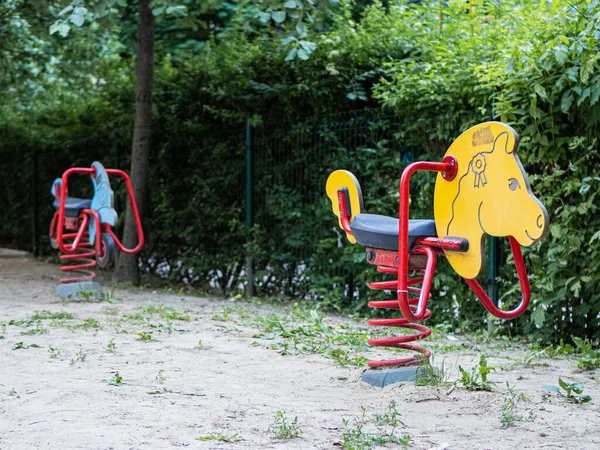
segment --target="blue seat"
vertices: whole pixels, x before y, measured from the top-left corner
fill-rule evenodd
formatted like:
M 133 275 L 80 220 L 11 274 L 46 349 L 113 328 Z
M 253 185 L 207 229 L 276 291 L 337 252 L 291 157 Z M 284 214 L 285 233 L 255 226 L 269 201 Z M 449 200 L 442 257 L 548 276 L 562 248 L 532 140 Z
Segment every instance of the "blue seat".
M 92 199 L 83 199 L 72 197 L 67 197 L 65 200 L 65 216 L 72 217 L 76 217 L 81 209 L 87 208 L 91 208 Z M 55 199 L 53 205 L 57 210 L 60 205 L 59 199 Z
M 398 251 L 398 245 L 399 219 L 386 216 L 371 214 L 358 214 L 354 218 L 350 226 L 352 233 L 358 243 L 366 247 L 370 247 L 382 249 Z M 437 237 L 437 232 L 434 220 L 409 220 L 409 226 L 408 235 L 410 248 L 414 245 L 414 241 L 419 237 Z

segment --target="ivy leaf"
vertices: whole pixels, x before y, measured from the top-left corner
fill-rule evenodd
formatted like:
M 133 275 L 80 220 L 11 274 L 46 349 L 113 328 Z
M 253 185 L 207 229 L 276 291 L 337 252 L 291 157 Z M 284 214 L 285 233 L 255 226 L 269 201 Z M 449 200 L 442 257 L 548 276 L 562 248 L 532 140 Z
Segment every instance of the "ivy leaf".
M 167 15 L 171 15 L 175 17 L 185 17 L 188 15 L 188 11 L 186 6 L 182 5 L 178 5 L 174 6 L 171 6 L 166 9 L 166 13 Z
M 70 27 L 67 23 L 63 22 L 56 22 L 50 26 L 50 33 L 51 35 L 57 32 L 63 37 L 66 37 L 70 31 Z
M 566 61 L 568 56 L 565 50 L 566 48 L 563 46 L 558 46 L 554 48 L 554 54 L 557 62 L 562 66 Z
M 544 100 L 548 100 L 547 94 L 545 90 L 541 85 L 537 84 L 534 86 L 534 90 L 538 96 Z
M 78 27 L 82 26 L 85 20 L 85 14 L 87 13 L 87 9 L 83 7 L 77 7 L 72 14 L 69 19 L 69 21 Z
M 69 5 L 59 12 L 58 16 L 60 17 L 73 10 L 73 6 L 71 5 Z
M 566 113 L 567 113 L 569 109 L 573 102 L 574 98 L 573 94 L 570 90 L 563 95 L 563 96 L 561 100 L 561 110 Z
M 296 7 L 296 1 L 294 0 L 289 0 L 285 2 L 283 6 L 286 8 L 291 9 L 295 9 Z
M 153 9 L 152 12 L 152 13 L 154 16 L 158 16 L 163 13 L 166 8 L 167 7 L 163 5 Z
M 304 48 L 300 48 L 299 50 L 298 48 L 297 56 L 302 60 L 307 60 L 309 59 L 309 55 L 305 49 Z
M 534 322 L 537 327 L 541 327 L 543 324 L 545 320 L 545 313 L 543 308 L 542 307 L 538 307 L 532 314 L 531 318 L 535 321 Z
M 298 51 L 298 49 L 297 48 L 293 48 L 288 54 L 285 59 L 285 61 L 289 61 L 294 60 Z
M 296 25 L 296 30 L 300 36 L 301 37 L 305 37 L 307 33 L 306 25 L 303 23 L 301 22 Z
M 283 11 L 272 12 L 271 16 L 275 22 L 280 23 L 281 23 L 285 20 L 286 16 L 286 13 Z

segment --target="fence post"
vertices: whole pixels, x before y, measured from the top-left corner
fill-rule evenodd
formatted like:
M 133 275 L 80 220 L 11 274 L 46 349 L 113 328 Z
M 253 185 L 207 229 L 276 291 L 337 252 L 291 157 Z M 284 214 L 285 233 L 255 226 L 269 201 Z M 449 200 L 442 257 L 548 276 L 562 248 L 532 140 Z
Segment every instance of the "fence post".
M 114 169 L 120 169 L 119 141 L 119 137 L 118 132 L 115 131 L 113 134 L 112 148 L 114 160 Z M 114 207 L 117 212 L 121 211 L 120 210 L 120 198 L 118 194 L 114 196 Z
M 499 273 L 499 238 L 492 236 L 488 236 L 488 278 L 487 280 L 488 294 L 494 305 L 498 307 L 498 300 L 499 288 L 497 280 Z M 494 90 L 492 92 L 491 98 L 490 119 L 491 121 L 495 120 Z M 488 320 L 488 334 L 492 335 L 493 328 L 493 324 L 491 320 Z
M 37 256 L 38 250 L 38 224 L 39 218 L 37 189 L 38 179 L 38 175 L 37 152 L 35 148 L 32 148 L 31 153 L 31 174 L 32 178 L 31 185 L 32 207 L 32 254 Z
M 252 228 L 254 224 L 254 212 L 253 191 L 254 179 L 253 181 L 254 171 L 254 164 L 252 144 L 252 130 L 249 113 L 246 117 L 246 218 L 247 240 L 248 244 L 252 242 Z M 247 249 L 246 258 L 246 271 L 247 277 L 246 296 L 251 298 L 254 294 L 253 258 L 251 252 Z

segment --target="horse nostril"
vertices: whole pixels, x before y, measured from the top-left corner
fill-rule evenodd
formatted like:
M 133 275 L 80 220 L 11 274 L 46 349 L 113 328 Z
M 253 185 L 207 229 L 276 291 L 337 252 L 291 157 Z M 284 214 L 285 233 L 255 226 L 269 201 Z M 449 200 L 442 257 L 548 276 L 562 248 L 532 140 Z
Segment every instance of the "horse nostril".
M 543 215 L 540 214 L 537 219 L 537 220 L 536 224 L 538 228 L 542 228 L 543 226 Z

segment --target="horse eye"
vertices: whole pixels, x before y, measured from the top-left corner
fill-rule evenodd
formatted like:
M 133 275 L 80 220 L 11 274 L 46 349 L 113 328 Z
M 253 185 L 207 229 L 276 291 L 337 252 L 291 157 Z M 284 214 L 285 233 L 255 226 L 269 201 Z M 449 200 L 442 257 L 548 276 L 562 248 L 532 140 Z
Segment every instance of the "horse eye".
M 520 188 L 520 185 L 518 181 L 514 178 L 510 178 L 509 181 L 509 188 L 513 191 L 514 191 L 519 188 Z

